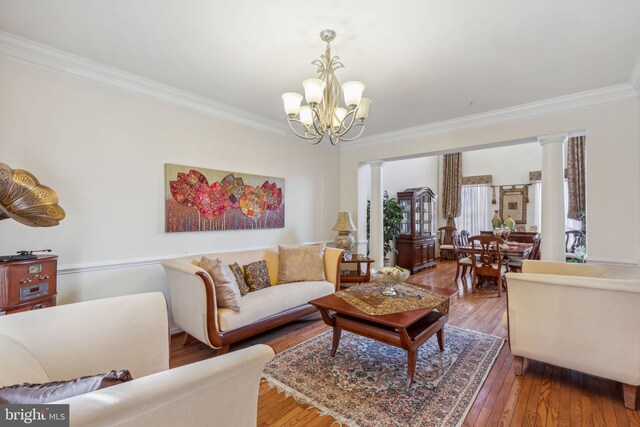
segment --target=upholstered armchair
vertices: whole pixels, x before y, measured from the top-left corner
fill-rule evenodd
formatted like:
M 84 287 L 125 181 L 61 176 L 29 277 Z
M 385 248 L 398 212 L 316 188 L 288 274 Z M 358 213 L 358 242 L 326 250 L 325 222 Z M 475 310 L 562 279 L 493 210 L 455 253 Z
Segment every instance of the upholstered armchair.
M 527 360 L 531 359 L 617 381 L 623 384 L 625 407 L 633 409 L 638 408 L 640 377 L 640 268 L 629 267 L 524 260 L 522 273 L 507 273 L 508 291 L 508 322 L 510 347 L 515 359 L 515 375 L 523 375 L 526 369 Z
M 263 367 L 275 354 L 267 345 L 259 345 L 214 358 L 169 370 L 169 332 L 165 299 L 162 293 L 157 292 L 90 301 L 4 316 L 0 316 L 0 387 L 27 382 L 36 383 L 65 380 L 127 368 L 135 380 L 107 388 L 55 402 L 70 405 L 70 426 L 165 426 L 256 425 L 258 390 Z

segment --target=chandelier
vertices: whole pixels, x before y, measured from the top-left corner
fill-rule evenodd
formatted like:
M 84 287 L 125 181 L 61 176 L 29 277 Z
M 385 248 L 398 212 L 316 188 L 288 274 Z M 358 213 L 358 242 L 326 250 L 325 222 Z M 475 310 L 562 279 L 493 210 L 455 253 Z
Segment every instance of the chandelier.
M 326 42 L 326 49 L 320 60 L 314 60 L 311 64 L 317 67 L 318 78 L 310 78 L 303 81 L 304 97 L 308 105 L 300 106 L 303 96 L 297 93 L 289 92 L 282 95 L 289 125 L 295 135 L 306 140 L 313 145 L 318 144 L 328 132 L 331 144 L 335 145 L 341 141 L 349 141 L 357 139 L 363 132 L 371 101 L 367 98 L 361 98 L 366 85 L 357 81 L 349 81 L 340 86 L 339 82 L 335 75 L 336 70 L 344 67 L 337 56 L 332 57 L 330 42 L 334 40 L 336 33 L 332 30 L 325 30 L 320 33 L 321 39 Z M 346 108 L 340 106 L 340 100 L 343 96 Z

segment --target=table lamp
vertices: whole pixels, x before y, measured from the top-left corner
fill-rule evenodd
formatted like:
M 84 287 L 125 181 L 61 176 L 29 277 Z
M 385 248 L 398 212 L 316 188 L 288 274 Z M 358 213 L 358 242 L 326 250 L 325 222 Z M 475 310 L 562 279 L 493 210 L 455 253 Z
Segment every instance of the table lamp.
M 336 247 L 342 249 L 351 253 L 355 240 L 351 233 L 352 231 L 356 231 L 355 225 L 354 225 L 349 212 L 339 212 L 337 221 L 335 225 L 331 230 L 339 232 L 335 239 Z

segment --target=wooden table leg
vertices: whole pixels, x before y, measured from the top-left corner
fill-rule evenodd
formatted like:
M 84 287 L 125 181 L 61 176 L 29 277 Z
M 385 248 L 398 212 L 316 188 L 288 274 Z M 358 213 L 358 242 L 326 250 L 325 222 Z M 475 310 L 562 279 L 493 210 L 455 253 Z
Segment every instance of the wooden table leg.
M 442 353 L 445 349 L 444 344 L 444 324 L 441 329 L 437 331 L 437 338 L 440 350 Z
M 411 387 L 415 372 L 417 356 L 418 351 L 416 350 L 408 350 L 408 357 L 407 376 L 407 380 L 406 382 L 407 388 Z
M 337 351 L 339 344 L 339 343 L 341 336 L 342 329 L 339 328 L 334 326 L 333 329 L 333 340 L 332 349 L 330 355 L 332 357 L 334 357 Z

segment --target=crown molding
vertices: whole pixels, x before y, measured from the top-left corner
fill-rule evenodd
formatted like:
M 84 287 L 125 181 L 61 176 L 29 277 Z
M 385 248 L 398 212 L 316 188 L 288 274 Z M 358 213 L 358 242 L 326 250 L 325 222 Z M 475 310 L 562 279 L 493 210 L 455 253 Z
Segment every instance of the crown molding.
M 535 118 L 565 112 L 576 111 L 604 105 L 618 103 L 639 97 L 637 92 L 628 82 L 616 85 L 548 99 L 520 105 L 452 119 L 370 136 L 341 146 L 342 150 L 360 149 L 367 146 L 371 146 L 410 139 L 422 138 L 450 132 L 500 125 L 525 119 Z
M 288 134 L 286 126 L 282 123 L 185 91 L 160 83 L 111 67 L 38 43 L 0 31 L 0 56 L 92 82 L 139 96 L 193 111 L 211 117 L 260 131 L 284 135 Z
M 634 67 L 631 74 L 629 82 L 634 89 L 640 94 L 640 54 L 637 59 Z

